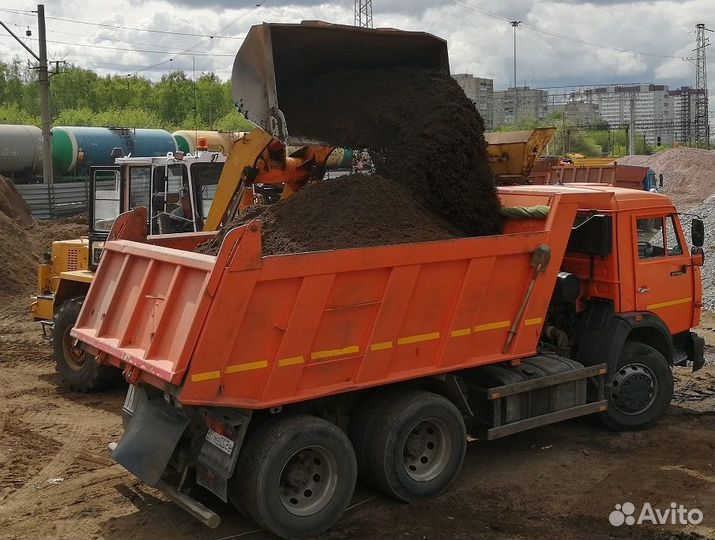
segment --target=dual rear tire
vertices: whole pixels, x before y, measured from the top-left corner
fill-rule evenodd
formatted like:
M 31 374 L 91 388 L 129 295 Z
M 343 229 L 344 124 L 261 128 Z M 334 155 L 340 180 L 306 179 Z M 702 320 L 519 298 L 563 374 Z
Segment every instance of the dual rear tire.
M 466 432 L 462 415 L 452 402 L 439 395 L 424 391 L 410 391 L 384 399 L 361 434 L 362 440 L 356 443 L 361 449 L 359 466 L 363 474 L 363 478 L 388 495 L 406 502 L 415 502 L 436 496 L 442 493 L 454 482 L 460 471 L 466 451 Z
M 231 500 L 235 507 L 254 520 L 258 525 L 283 538 L 308 538 L 322 533 L 334 525 L 348 507 L 355 488 L 359 465 L 361 476 L 389 495 L 408 502 L 421 500 L 438 495 L 448 488 L 458 474 L 464 458 L 466 443 L 465 427 L 461 415 L 454 405 L 443 397 L 427 392 L 411 391 L 396 395 L 387 395 L 365 401 L 355 414 L 351 434 L 352 442 L 342 430 L 330 422 L 314 416 L 300 415 L 271 418 L 252 433 L 240 454 L 233 482 Z

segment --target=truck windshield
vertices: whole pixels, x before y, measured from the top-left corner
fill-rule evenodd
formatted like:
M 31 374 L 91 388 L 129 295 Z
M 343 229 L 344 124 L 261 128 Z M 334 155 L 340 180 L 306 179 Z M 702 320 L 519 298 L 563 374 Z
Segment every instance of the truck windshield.
M 94 189 L 93 226 L 94 230 L 103 231 L 109 231 L 120 212 L 120 175 L 119 171 L 113 170 L 99 170 L 94 172 Z
M 202 163 L 195 163 L 191 165 L 191 175 L 199 197 L 197 202 L 198 210 L 202 218 L 206 220 L 216 192 L 219 180 L 224 163 L 210 162 L 204 162 Z

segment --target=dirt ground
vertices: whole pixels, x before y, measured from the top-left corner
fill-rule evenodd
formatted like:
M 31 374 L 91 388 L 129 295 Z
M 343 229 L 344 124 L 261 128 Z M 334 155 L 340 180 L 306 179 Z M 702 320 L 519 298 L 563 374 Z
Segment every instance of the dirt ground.
M 324 538 L 619 538 L 712 538 L 715 533 L 715 395 L 715 368 L 712 348 L 708 349 L 709 365 L 693 375 L 685 368 L 676 369 L 676 394 L 669 415 L 652 431 L 613 434 L 591 417 L 539 429 L 496 442 L 471 444 L 459 481 L 442 497 L 416 505 L 403 505 L 359 485 L 352 507 Z M 39 338 L 39 329 L 26 318 L 27 298 L 13 298 L 0 304 L 0 538 L 154 538 L 255 539 L 269 536 L 227 506 L 219 507 L 225 519 L 218 530 L 207 529 L 151 488 L 141 483 L 111 460 L 105 446 L 121 436 L 122 389 L 103 394 L 77 395 L 64 388 L 51 363 L 49 346 Z M 667 508 L 671 502 L 702 510 L 705 519 L 699 526 L 611 526 L 607 519 L 615 504 L 627 502 L 640 506 L 648 501 L 656 508 Z

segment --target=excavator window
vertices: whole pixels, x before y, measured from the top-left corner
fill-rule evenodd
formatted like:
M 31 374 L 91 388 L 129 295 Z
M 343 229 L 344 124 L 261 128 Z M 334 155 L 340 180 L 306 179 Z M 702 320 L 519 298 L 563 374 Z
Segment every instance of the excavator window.
M 208 216 L 209 211 L 215 195 L 224 163 L 214 162 L 201 162 L 191 164 L 190 170 L 197 197 L 196 202 L 198 209 L 197 213 L 205 220 Z
M 129 196 L 129 203 L 128 208 L 130 209 L 141 206 L 149 208 L 150 198 L 149 188 L 150 186 L 151 170 L 150 166 L 134 166 L 129 168 L 129 179 L 130 183 Z
M 116 218 L 121 212 L 120 204 L 121 182 L 120 172 L 116 170 L 96 170 L 94 173 L 94 188 L 93 229 L 99 231 L 109 231 Z

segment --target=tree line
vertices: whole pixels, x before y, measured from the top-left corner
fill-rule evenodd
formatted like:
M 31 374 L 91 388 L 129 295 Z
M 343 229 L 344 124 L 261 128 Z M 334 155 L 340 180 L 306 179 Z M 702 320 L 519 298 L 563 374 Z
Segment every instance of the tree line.
M 138 75 L 100 75 L 90 70 L 71 65 L 61 68 L 59 73 L 52 74 L 50 84 L 50 108 L 53 125 L 99 126 L 137 128 L 161 128 L 171 131 L 182 129 L 207 129 L 223 131 L 245 131 L 253 126 L 236 111 L 232 98 L 230 82 L 223 82 L 213 73 L 203 73 L 194 79 L 181 70 L 165 74 L 158 82 Z M 9 62 L 0 62 L 0 123 L 41 125 L 36 71 L 29 69 L 17 58 Z

